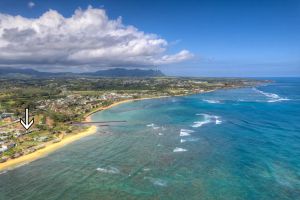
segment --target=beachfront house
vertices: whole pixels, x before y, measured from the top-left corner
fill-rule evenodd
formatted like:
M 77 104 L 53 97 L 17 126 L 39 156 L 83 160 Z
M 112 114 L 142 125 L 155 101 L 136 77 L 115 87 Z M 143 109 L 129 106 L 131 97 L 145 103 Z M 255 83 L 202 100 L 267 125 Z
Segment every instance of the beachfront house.
M 23 133 L 19 131 L 15 131 L 14 133 L 13 131 L 13 136 L 17 138 L 23 135 Z
M 9 143 L 5 143 L 1 145 L 0 152 L 2 153 L 16 146 L 16 143 L 14 142 L 7 142 Z
M 4 144 L 2 144 L 2 148 L 6 148 L 8 150 L 16 146 L 16 143 L 14 142 L 8 142 Z
M 49 140 L 50 139 L 46 136 L 42 136 L 34 138 L 34 141 L 43 142 L 45 142 Z
M 5 140 L 9 137 L 7 132 L 0 132 L 0 141 L 1 141 Z
M 6 151 L 8 150 L 7 146 L 2 145 L 0 149 L 0 154 L 1 154 Z

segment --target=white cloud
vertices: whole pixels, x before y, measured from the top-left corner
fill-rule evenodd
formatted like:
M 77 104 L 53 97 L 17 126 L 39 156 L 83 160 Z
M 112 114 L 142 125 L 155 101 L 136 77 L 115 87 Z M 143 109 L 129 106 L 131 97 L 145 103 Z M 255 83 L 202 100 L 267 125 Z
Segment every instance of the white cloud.
M 71 17 L 66 18 L 54 10 L 50 10 L 38 18 L 34 19 L 20 16 L 13 16 L 0 13 L 0 65 L 5 66 L 24 66 L 37 67 L 46 69 L 55 68 L 66 68 L 67 66 L 80 68 L 109 67 L 134 67 L 149 66 L 176 63 L 189 59 L 193 56 L 189 51 L 185 50 L 173 55 L 165 55 L 168 46 L 168 42 L 154 34 L 145 33 L 132 26 L 127 26 L 122 23 L 122 19 L 110 20 L 103 9 L 97 9 L 89 7 L 85 10 L 77 9 Z
M 168 44 L 166 40 L 154 34 L 145 33 L 132 26 L 127 26 L 123 24 L 121 18 L 114 20 L 109 19 L 104 10 L 89 7 L 85 10 L 77 9 L 71 17 L 67 18 L 63 16 L 55 10 L 50 10 L 46 12 L 38 18 L 33 19 L 20 16 L 13 16 L 0 13 L 0 66 L 23 66 L 48 69 L 51 68 L 64 69 L 68 66 L 74 68 L 112 67 L 135 67 L 159 65 L 181 62 L 191 58 L 193 56 L 189 51 L 185 50 L 173 55 L 166 55 Z
M 35 5 L 35 3 L 31 1 L 29 3 L 28 1 L 28 6 L 29 8 L 33 8 Z
M 178 53 L 173 55 L 165 55 L 163 56 L 158 60 L 153 61 L 158 64 L 168 64 L 180 62 L 184 60 L 187 60 L 193 57 L 193 55 L 187 50 L 183 50 Z

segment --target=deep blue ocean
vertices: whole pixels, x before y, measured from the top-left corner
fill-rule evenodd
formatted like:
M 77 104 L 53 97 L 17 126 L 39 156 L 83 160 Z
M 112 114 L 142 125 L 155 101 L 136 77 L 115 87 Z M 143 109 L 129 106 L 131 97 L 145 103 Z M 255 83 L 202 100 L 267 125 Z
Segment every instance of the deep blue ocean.
M 126 120 L 126 123 L 118 123 L 108 127 L 99 127 L 98 132 L 91 136 L 79 140 L 57 151 L 46 157 L 10 171 L 0 172 L 0 199 L 6 200 L 15 199 L 25 200 L 38 199 L 74 199 L 103 199 L 107 200 L 120 199 L 159 199 L 198 200 L 205 199 L 228 200 L 241 199 L 254 200 L 258 199 L 271 200 L 293 200 L 300 199 L 300 78 L 274 78 L 274 83 L 254 87 L 237 89 L 223 90 L 197 95 L 137 101 L 120 105 L 108 110 L 94 114 L 93 121 Z

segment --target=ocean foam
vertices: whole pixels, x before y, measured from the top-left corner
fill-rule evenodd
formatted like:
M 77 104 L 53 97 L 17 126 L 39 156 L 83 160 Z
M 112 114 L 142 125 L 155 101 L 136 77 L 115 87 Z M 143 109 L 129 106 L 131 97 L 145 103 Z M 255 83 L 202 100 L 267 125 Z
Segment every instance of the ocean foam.
M 217 125 L 222 123 L 222 119 L 221 121 L 219 116 L 214 116 L 215 120 L 215 124 Z
M 190 137 L 186 137 L 188 138 L 182 139 L 180 141 L 181 143 L 190 142 L 194 142 L 199 140 L 199 138 Z
M 193 133 L 195 131 L 188 129 L 181 129 L 181 132 Z
M 189 138 L 187 141 L 191 142 L 198 141 L 200 139 L 198 138 Z
M 150 180 L 150 182 L 154 185 L 158 186 L 163 187 L 167 186 L 167 181 L 166 181 L 162 179 L 149 177 L 144 177 L 144 179 Z
M 145 126 L 150 127 L 151 127 L 155 130 L 159 129 L 161 127 L 154 125 L 156 124 L 152 123 Z
M 218 125 L 219 124 L 223 123 L 222 122 L 220 119 L 220 117 L 218 116 L 206 114 L 201 113 L 203 114 L 195 114 L 198 115 L 204 116 L 202 117 L 204 118 L 203 121 L 195 121 L 193 125 L 192 126 L 192 127 L 197 128 L 202 126 L 206 124 L 213 123 L 213 122 Z
M 161 179 L 156 179 L 158 180 L 154 180 L 153 183 L 155 185 L 163 187 L 167 186 L 167 182 Z
M 25 162 L 20 164 L 16 166 L 14 167 L 17 168 L 30 164 L 29 163 L 29 162 Z
M 211 104 L 217 104 L 222 103 L 218 100 L 214 100 L 204 99 L 202 100 L 204 101 Z
M 217 119 L 215 123 L 217 124 L 217 125 L 222 123 L 222 121 Z
M 180 132 L 180 137 L 189 136 L 190 136 L 190 133 L 195 132 L 193 130 L 185 129 L 181 129 Z
M 172 151 L 175 152 L 185 152 L 189 150 L 186 149 L 177 147 Z
M 164 134 L 162 133 L 158 133 L 159 136 L 162 136 Z
M 7 170 L 0 172 L 0 175 L 3 174 L 7 173 Z
M 156 125 L 152 123 L 145 126 L 149 127 L 154 127 Z
M 180 137 L 190 136 L 190 134 L 185 132 L 180 132 Z
M 286 101 L 289 101 L 291 99 L 285 98 L 278 98 L 280 99 L 274 99 L 266 101 L 271 103 L 274 102 Z
M 202 126 L 211 122 L 210 120 L 206 120 L 204 121 L 195 121 L 193 125 L 192 126 L 192 127 L 197 128 Z
M 118 169 L 114 167 L 109 167 L 107 168 L 97 168 L 96 170 L 103 173 L 116 174 L 120 173 L 119 169 Z
M 259 93 L 260 93 L 269 98 L 277 99 L 281 97 L 278 95 L 277 94 L 264 92 L 255 88 L 254 90 L 258 92 Z
M 276 102 L 287 101 L 291 100 L 287 98 L 283 98 L 278 95 L 274 93 L 270 93 L 264 92 L 256 88 L 251 88 L 258 93 L 259 93 L 267 97 L 268 98 L 270 99 L 267 102 L 271 103 Z

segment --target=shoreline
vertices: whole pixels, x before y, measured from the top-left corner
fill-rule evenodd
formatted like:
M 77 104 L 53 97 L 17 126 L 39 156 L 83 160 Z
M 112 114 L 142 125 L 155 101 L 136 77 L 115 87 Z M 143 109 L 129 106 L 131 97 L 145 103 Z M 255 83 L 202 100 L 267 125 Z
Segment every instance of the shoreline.
M 90 135 L 95 134 L 97 130 L 97 126 L 93 125 L 86 130 L 73 135 L 68 135 L 60 141 L 56 143 L 53 143 L 53 141 L 46 143 L 44 148 L 35 151 L 35 152 L 28 154 L 24 155 L 14 159 L 10 159 L 3 163 L 0 163 L 0 172 L 6 171 L 7 170 L 11 170 L 39 159 L 44 157 L 67 145 L 80 139 Z M 122 101 L 117 102 L 105 107 L 101 107 L 101 106 L 95 110 L 85 115 L 85 120 L 83 120 L 87 122 L 91 121 L 91 115 L 97 112 L 103 111 L 118 105 L 124 103 L 142 100 L 158 98 L 169 97 L 170 96 L 160 96 L 160 97 L 132 99 L 120 100 Z
M 171 97 L 173 96 L 158 96 L 156 97 L 149 97 L 133 99 L 127 99 L 116 102 L 108 106 L 96 108 L 95 110 L 90 112 L 85 115 L 85 122 L 90 122 L 91 120 L 91 115 L 95 114 L 95 113 L 103 111 L 111 108 L 121 104 L 126 103 L 137 101 L 153 99 L 166 98 Z
M 41 158 L 45 157 L 51 153 L 69 144 L 82 138 L 93 134 L 96 133 L 97 127 L 95 126 L 91 126 L 86 130 L 82 132 L 80 132 L 76 134 L 67 136 L 59 142 L 55 143 L 51 142 L 52 143 L 45 144 L 45 147 L 34 152 L 29 154 L 24 155 L 14 159 L 10 159 L 3 163 L 0 163 L 0 171 L 11 170 L 18 167 L 28 163 L 32 162 Z
M 190 94 L 175 95 L 165 96 L 159 96 L 149 97 L 145 97 L 134 99 L 127 99 L 116 102 L 110 105 L 109 106 L 96 108 L 95 110 L 90 112 L 86 114 L 84 118 L 85 118 L 85 122 L 90 122 L 91 120 L 91 115 L 93 115 L 93 114 L 116 106 L 121 104 L 131 102 L 144 100 L 157 99 L 164 98 L 177 97 L 188 96 L 192 95 L 199 94 L 207 93 L 216 91 L 218 89 L 212 89 L 214 90 L 209 90 L 201 92 Z
M 53 143 L 53 141 L 46 143 L 44 148 L 35 151 L 35 152 L 28 154 L 24 155 L 14 159 L 10 159 L 3 163 L 0 163 L 0 172 L 6 171 L 7 170 L 11 170 L 39 159 L 44 157 L 69 144 L 87 136 L 94 134 L 97 132 L 97 126 L 93 125 L 86 130 L 72 135 L 68 135 L 60 141 L 56 143 Z M 103 111 L 124 103 L 132 102 L 137 101 L 153 99 L 166 98 L 179 96 L 183 96 L 192 95 L 192 94 L 185 94 L 183 95 L 165 96 L 149 97 L 133 99 L 127 99 L 116 102 L 108 106 L 102 107 L 101 106 L 93 111 L 90 112 L 85 115 L 85 122 L 90 122 L 91 120 L 91 116 L 95 113 Z M 211 91 L 207 91 L 199 93 L 199 94 L 204 93 L 215 91 L 216 90 L 209 90 Z

